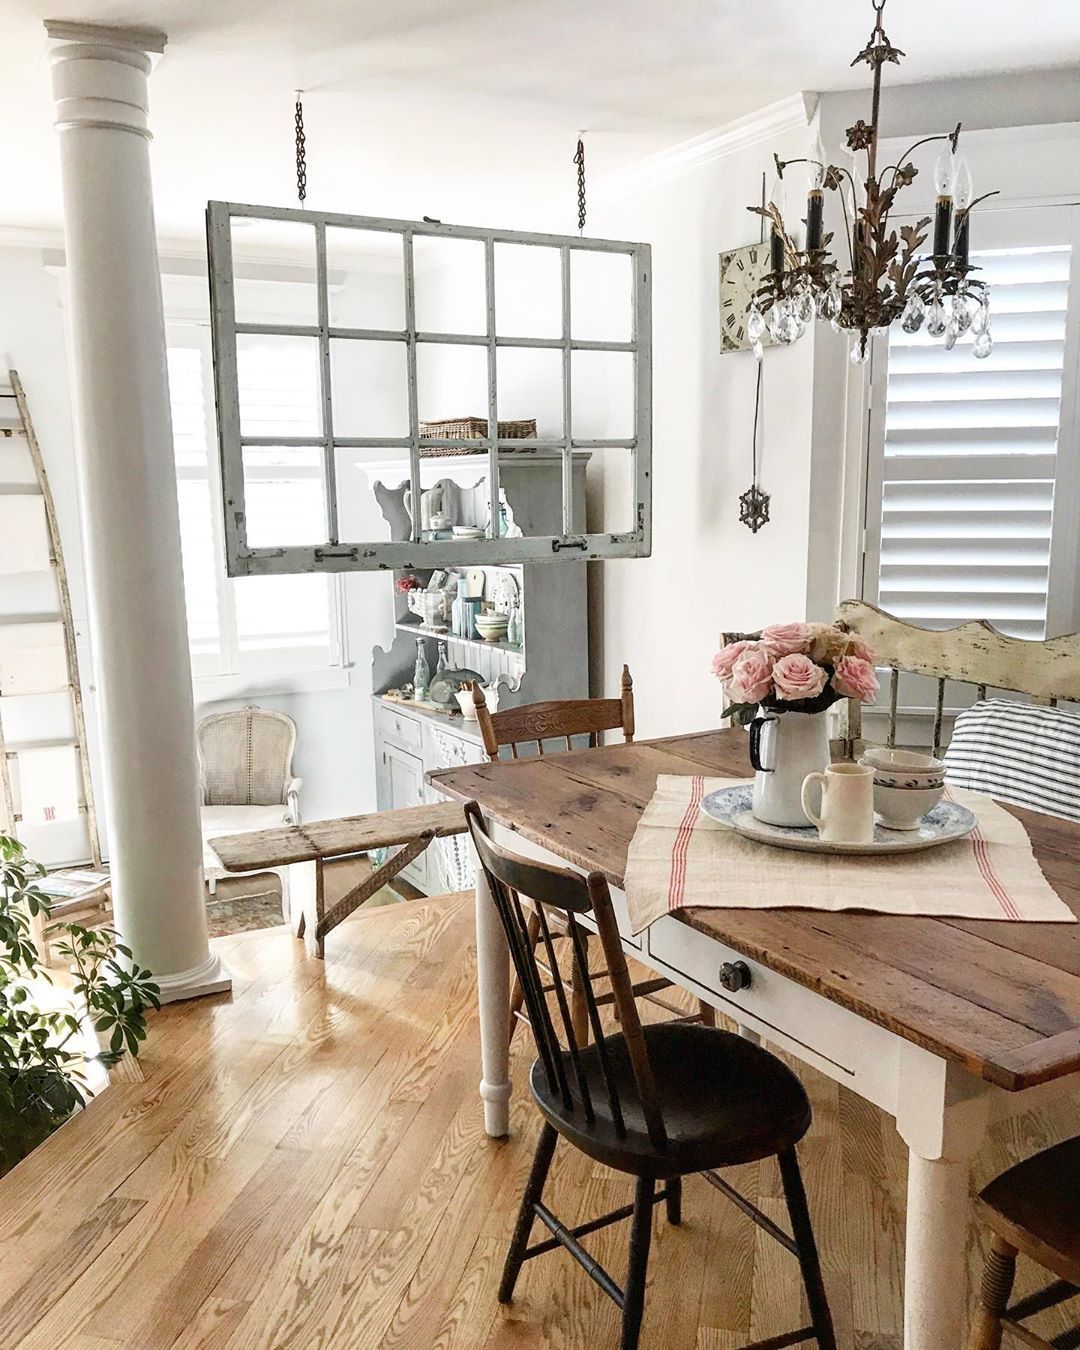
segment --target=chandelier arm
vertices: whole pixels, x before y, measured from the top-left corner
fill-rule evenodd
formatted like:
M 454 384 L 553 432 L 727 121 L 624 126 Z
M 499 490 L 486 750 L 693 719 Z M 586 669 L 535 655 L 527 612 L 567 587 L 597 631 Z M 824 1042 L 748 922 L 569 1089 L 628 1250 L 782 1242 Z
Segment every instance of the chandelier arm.
M 853 222 L 849 219 L 847 204 L 843 192 L 839 193 L 845 225 L 845 234 L 849 255 L 849 271 L 854 276 Z M 853 194 L 853 207 L 855 203 Z M 851 174 L 847 175 L 851 180 Z
M 924 137 L 916 142 L 905 151 L 903 155 L 899 157 L 897 163 L 889 165 L 882 171 L 883 175 L 891 171 L 893 175 L 893 180 L 889 187 L 895 186 L 896 177 L 904 163 L 909 160 L 913 153 L 919 148 L 926 144 L 948 140 L 953 142 L 957 132 L 953 132 Z

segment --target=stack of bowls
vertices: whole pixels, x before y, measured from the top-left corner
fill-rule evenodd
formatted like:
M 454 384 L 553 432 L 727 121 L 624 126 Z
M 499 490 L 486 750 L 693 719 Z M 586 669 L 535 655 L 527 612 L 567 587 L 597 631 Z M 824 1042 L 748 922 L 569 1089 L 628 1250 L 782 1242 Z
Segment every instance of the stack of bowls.
M 477 613 L 474 622 L 477 633 L 486 642 L 498 642 L 505 639 L 509 621 L 509 616 L 504 613 L 489 612 Z
M 921 818 L 941 801 L 944 791 L 945 763 L 932 756 L 904 750 L 870 747 L 861 755 L 860 762 L 874 770 L 874 808 L 881 825 L 896 830 L 917 829 Z

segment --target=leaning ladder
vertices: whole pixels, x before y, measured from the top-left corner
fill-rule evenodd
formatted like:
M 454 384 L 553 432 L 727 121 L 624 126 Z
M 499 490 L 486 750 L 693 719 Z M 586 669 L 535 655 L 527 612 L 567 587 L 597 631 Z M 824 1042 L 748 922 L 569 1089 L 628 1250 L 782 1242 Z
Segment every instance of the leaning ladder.
M 57 748 L 70 746 L 75 754 L 80 796 L 77 814 L 85 816 L 86 846 L 82 857 L 40 857 L 48 867 L 89 861 L 95 868 L 101 867 L 101 851 L 88 756 L 86 730 L 71 601 L 53 497 L 22 385 L 16 370 L 8 370 L 8 388 L 0 388 L 0 495 L 40 500 L 47 534 L 48 567 L 56 586 L 52 610 L 17 613 L 8 603 L 0 607 L 0 628 L 42 624 L 62 626 L 62 659 L 52 663 L 53 676 L 43 669 L 31 670 L 26 679 L 6 678 L 0 654 L 0 805 L 3 815 L 0 828 L 20 838 L 23 813 L 13 785 L 12 766 L 17 764 L 20 752 L 39 747 Z M 5 740 L 4 712 L 11 713 L 13 700 L 65 693 L 71 698 L 71 714 L 58 736 L 35 736 L 34 741 Z M 18 594 L 14 578 L 0 578 L 0 587 L 12 580 L 11 594 Z M 32 574 L 17 574 L 23 581 L 34 581 Z M 9 661 L 16 662 L 12 649 L 7 650 Z

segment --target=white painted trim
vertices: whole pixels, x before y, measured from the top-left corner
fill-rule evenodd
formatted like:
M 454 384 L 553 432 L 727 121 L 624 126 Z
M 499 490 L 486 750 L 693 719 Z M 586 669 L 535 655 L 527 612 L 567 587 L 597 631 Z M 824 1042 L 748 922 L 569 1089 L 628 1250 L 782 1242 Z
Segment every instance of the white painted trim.
M 160 991 L 159 997 L 162 1004 L 231 991 L 232 987 L 232 977 L 215 952 L 211 951 L 207 958 L 196 967 L 177 973 L 154 977 Z
M 350 668 L 340 665 L 284 673 L 260 672 L 252 674 L 237 674 L 196 676 L 193 681 L 194 698 L 197 705 L 253 697 L 268 697 L 310 693 L 350 687 Z
M 787 98 L 646 158 L 627 168 L 602 178 L 595 189 L 595 196 L 604 200 L 620 197 L 695 170 L 736 153 L 765 143 L 784 133 L 807 128 L 815 114 L 817 96 L 801 93 Z
M 1029 124 L 1005 127 L 961 129 L 961 145 L 973 144 L 980 146 L 1000 146 L 1035 141 L 1043 144 L 1055 141 L 1075 142 L 1080 141 L 1080 122 Z M 883 154 L 900 153 L 920 137 L 904 135 L 891 137 L 881 140 L 879 151 Z
M 44 25 L 49 40 L 117 47 L 138 52 L 159 54 L 164 52 L 167 41 L 166 34 L 158 29 L 130 26 L 115 26 L 59 20 L 45 20 Z

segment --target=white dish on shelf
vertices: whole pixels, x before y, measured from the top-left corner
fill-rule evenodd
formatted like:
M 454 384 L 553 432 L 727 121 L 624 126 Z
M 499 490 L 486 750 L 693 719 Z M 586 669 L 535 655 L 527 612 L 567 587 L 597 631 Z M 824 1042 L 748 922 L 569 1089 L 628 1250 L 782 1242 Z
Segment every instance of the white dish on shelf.
M 872 841 L 865 843 L 833 843 L 822 839 L 816 828 L 802 828 L 771 825 L 757 819 L 752 813 L 753 785 L 749 783 L 718 790 L 705 796 L 701 803 L 702 812 L 746 837 L 771 846 L 800 851 L 846 855 L 882 855 L 924 850 L 966 837 L 976 826 L 976 818 L 969 809 L 953 802 L 942 801 L 925 815 L 912 829 L 893 830 L 876 823 Z

